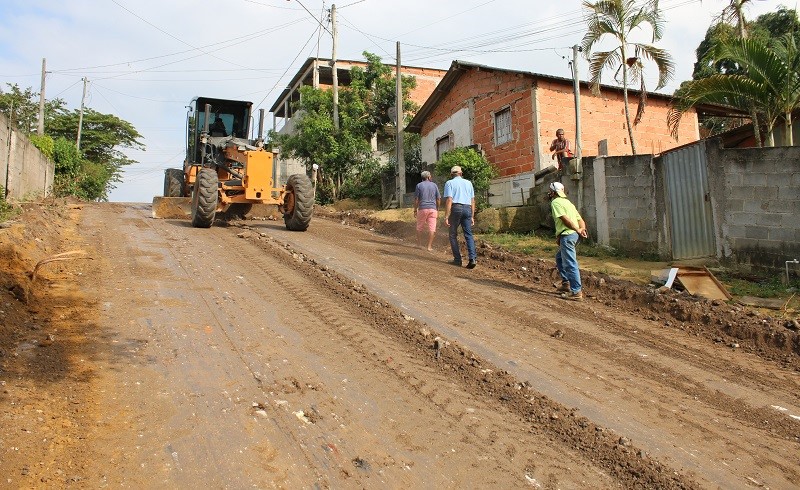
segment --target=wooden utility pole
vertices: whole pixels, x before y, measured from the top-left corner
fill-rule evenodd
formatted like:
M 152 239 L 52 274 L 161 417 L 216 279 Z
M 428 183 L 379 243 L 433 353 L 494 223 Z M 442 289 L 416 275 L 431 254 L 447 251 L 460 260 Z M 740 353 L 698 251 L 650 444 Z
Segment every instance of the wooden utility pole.
M 333 99 L 333 121 L 335 129 L 339 130 L 338 86 L 338 75 L 336 62 L 337 60 L 337 55 L 338 35 L 335 4 L 333 4 L 330 11 L 331 15 L 332 31 L 332 56 L 331 65 L 332 69 Z
M 40 137 L 44 135 L 44 118 L 45 96 L 45 89 L 46 67 L 46 59 L 44 58 L 42 60 L 41 81 L 40 90 L 39 107 L 38 120 L 37 133 Z
M 77 133 L 76 145 L 78 150 L 80 150 L 81 135 L 82 129 L 82 125 L 85 102 L 88 80 L 85 76 L 82 80 L 83 80 L 84 84 L 83 85 L 83 93 L 81 101 L 81 105 L 79 115 L 79 119 Z
M 581 136 L 581 121 L 580 98 L 580 84 L 578 68 L 578 53 L 583 50 L 579 45 L 573 45 L 573 58 L 572 62 L 575 108 L 575 152 L 574 157 L 576 160 L 576 171 L 578 182 L 578 209 L 582 211 L 583 197 L 582 153 Z
M 399 40 L 396 44 L 396 107 L 396 154 L 398 170 L 397 185 L 397 199 L 399 208 L 403 206 L 403 197 L 406 192 L 406 171 L 403 148 L 403 126 L 404 122 L 403 111 L 403 99 L 401 69 L 401 51 Z

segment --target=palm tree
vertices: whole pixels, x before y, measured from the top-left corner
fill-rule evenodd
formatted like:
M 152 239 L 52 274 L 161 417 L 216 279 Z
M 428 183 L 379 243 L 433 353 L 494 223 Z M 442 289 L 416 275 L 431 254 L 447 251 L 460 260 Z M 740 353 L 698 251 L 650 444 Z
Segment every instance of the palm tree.
M 744 15 L 744 11 L 745 5 L 752 2 L 752 0 L 728 0 L 728 4 L 721 13 L 718 18 L 718 23 L 724 23 L 736 26 L 737 29 L 741 38 L 747 38 L 748 36 L 746 22 Z
M 588 29 L 581 43 L 582 48 L 589 62 L 590 83 L 594 92 L 599 93 L 602 74 L 605 68 L 616 67 L 615 79 L 622 84 L 625 114 L 632 152 L 636 155 L 636 147 L 630 115 L 628 99 L 628 84 L 639 80 L 640 90 L 637 113 L 632 125 L 638 124 L 644 112 L 647 93 L 643 73 L 644 61 L 652 61 L 656 63 L 659 73 L 657 90 L 665 86 L 674 74 L 674 63 L 667 51 L 648 44 L 631 42 L 630 37 L 632 31 L 649 26 L 652 30 L 652 42 L 660 40 L 663 33 L 663 23 L 657 0 L 649 0 L 640 6 L 635 0 L 599 0 L 593 3 L 584 0 L 583 6 L 590 11 L 586 18 Z M 592 53 L 592 49 L 606 34 L 615 39 L 617 46 L 611 50 Z
M 789 146 L 793 145 L 792 128 L 792 112 L 800 108 L 800 53 L 794 36 L 788 34 L 777 40 L 772 48 L 763 42 L 753 39 L 736 39 L 721 43 L 715 51 L 715 57 L 729 59 L 746 68 L 746 74 L 719 74 L 687 83 L 679 97 L 673 101 L 673 106 L 668 117 L 673 136 L 677 137 L 677 129 L 682 115 L 691 108 L 703 103 L 717 103 L 745 109 L 754 108 L 767 127 L 767 146 L 774 146 L 773 128 L 780 117 L 784 118 L 785 144 Z

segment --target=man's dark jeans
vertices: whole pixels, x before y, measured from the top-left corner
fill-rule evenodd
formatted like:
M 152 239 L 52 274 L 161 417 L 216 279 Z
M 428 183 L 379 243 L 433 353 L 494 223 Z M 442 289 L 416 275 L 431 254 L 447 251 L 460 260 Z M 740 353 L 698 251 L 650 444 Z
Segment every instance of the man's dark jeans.
M 461 262 L 462 260 L 457 237 L 458 233 L 458 226 L 462 227 L 467 249 L 468 257 L 469 261 L 475 261 L 477 257 L 472 230 L 472 210 L 471 205 L 467 205 L 453 204 L 449 218 L 449 238 L 452 252 L 455 262 Z

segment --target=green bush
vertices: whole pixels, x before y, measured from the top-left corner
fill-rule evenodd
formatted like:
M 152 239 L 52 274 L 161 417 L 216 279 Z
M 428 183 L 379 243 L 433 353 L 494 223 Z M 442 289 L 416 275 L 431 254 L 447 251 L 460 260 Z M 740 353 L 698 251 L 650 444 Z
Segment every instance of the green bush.
M 488 192 L 491 180 L 497 177 L 499 173 L 495 167 L 480 153 L 471 148 L 461 147 L 452 150 L 445 153 L 436 164 L 436 173 L 439 175 L 450 175 L 450 169 L 456 165 L 461 166 L 464 178 L 471 181 L 475 190 L 477 209 L 482 209 L 489 207 L 488 200 Z
M 55 169 L 53 190 L 56 197 L 63 197 L 71 195 L 80 197 L 81 193 L 80 189 L 79 176 L 83 166 L 83 161 L 75 143 L 62 137 L 58 137 L 54 142 L 53 147 L 53 160 L 55 165 Z
M 393 170 L 386 165 L 382 165 L 376 162 L 368 165 L 363 166 L 360 172 L 347 176 L 340 189 L 338 199 L 353 198 L 351 199 L 370 198 L 376 198 L 380 199 L 382 195 L 381 182 L 384 172 Z
M 48 135 L 44 135 L 40 136 L 36 134 L 30 134 L 29 138 L 32 144 L 44 155 L 50 160 L 53 160 L 54 156 L 54 140 Z

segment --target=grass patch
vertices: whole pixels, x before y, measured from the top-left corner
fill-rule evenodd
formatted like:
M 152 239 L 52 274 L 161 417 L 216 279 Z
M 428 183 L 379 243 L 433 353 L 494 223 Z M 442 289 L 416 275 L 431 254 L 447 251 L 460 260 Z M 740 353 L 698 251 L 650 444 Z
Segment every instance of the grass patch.
M 730 293 L 736 296 L 751 296 L 765 298 L 788 298 L 792 293 L 791 291 L 800 291 L 800 279 L 793 278 L 787 286 L 782 280 L 783 276 L 759 277 L 755 276 L 742 277 L 732 272 L 722 271 L 714 274 L 723 282 Z
M 490 244 L 500 247 L 508 251 L 538 257 L 546 256 L 551 258 L 558 250 L 558 246 L 552 232 L 522 233 L 494 233 L 480 234 L 479 238 Z M 615 250 L 587 241 L 580 241 L 577 246 L 577 256 L 591 257 L 601 259 L 624 257 Z

